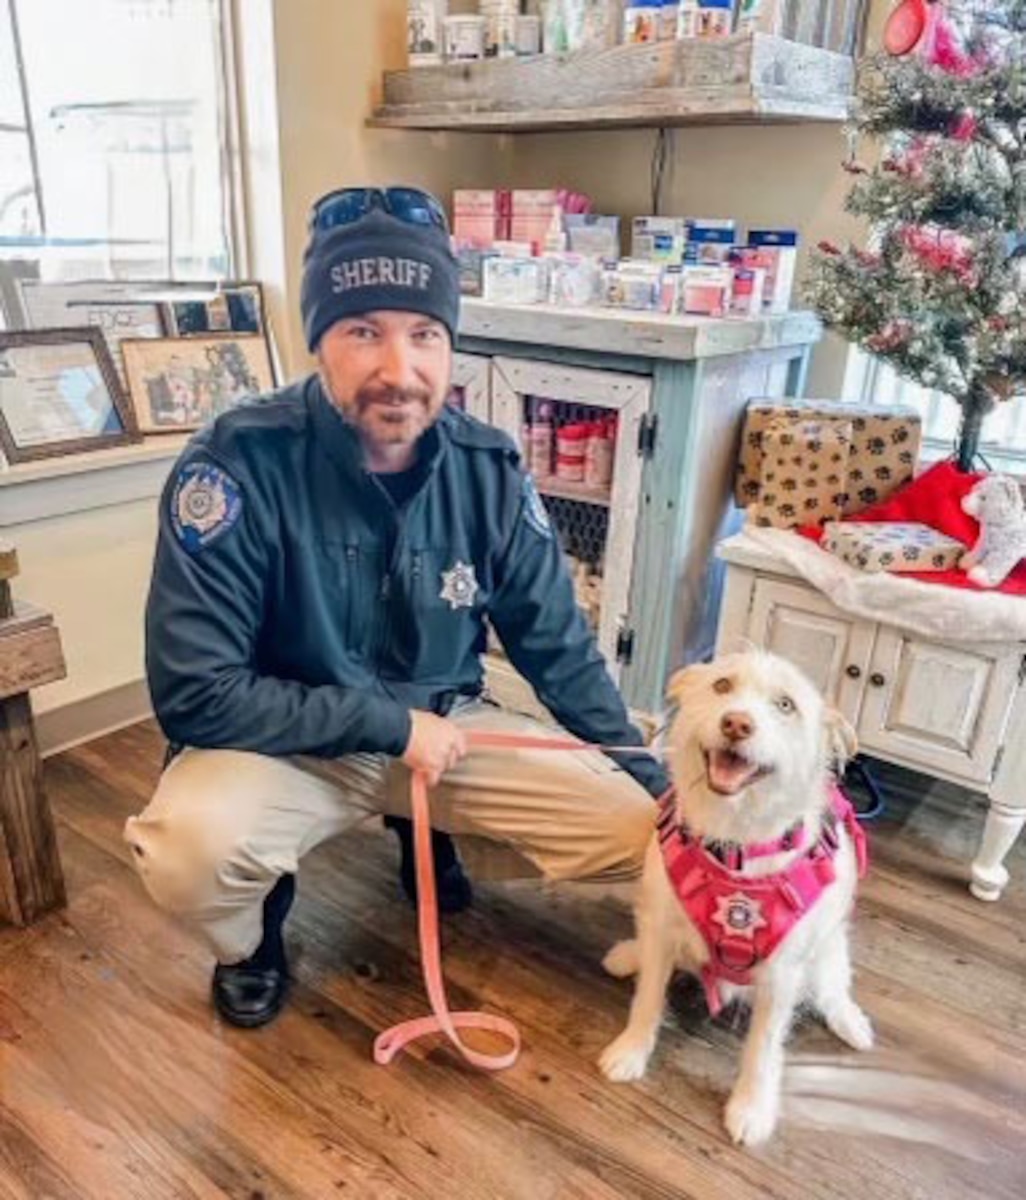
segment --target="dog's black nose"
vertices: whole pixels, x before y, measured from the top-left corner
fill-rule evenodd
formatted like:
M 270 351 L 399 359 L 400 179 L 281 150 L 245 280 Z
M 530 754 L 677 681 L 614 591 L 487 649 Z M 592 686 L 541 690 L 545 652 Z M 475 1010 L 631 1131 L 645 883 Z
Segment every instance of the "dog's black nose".
M 725 737 L 734 742 L 742 741 L 751 737 L 755 731 L 755 723 L 751 716 L 747 713 L 735 711 L 730 711 L 722 715 L 720 724 L 721 730 Z

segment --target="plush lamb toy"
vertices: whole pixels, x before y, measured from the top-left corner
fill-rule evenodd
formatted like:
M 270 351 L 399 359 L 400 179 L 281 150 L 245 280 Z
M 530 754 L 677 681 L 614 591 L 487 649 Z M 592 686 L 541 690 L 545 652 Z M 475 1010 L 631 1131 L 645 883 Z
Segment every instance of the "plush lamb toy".
M 1015 480 L 1007 476 L 992 475 L 983 479 L 962 499 L 961 506 L 965 512 L 980 522 L 980 532 L 976 543 L 962 558 L 959 564 L 978 585 L 989 588 L 999 586 L 1026 554 L 1026 514 L 1022 492 Z

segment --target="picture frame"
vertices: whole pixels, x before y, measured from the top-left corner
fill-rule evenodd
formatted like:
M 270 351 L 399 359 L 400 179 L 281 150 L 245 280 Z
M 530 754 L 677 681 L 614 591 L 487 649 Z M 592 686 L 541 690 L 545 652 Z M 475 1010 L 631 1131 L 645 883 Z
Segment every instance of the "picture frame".
M 163 321 L 166 335 L 181 337 L 207 336 L 216 333 L 258 334 L 265 335 L 267 331 L 262 286 L 256 281 L 221 281 L 215 286 L 197 287 L 179 296 L 171 296 L 162 301 Z
M 102 334 L 94 325 L 51 330 L 0 331 L 0 448 L 10 465 L 129 444 L 140 440 L 133 413 L 122 388 Z
M 197 430 L 221 413 L 275 388 L 274 377 L 267 340 L 263 335 L 224 333 L 201 337 L 125 340 L 122 344 L 130 396 L 139 430 L 147 434 Z
M 155 338 L 164 336 L 165 330 L 162 305 L 158 297 L 146 294 L 157 289 L 163 292 L 165 285 L 106 280 L 54 282 L 37 280 L 22 280 L 19 287 L 26 328 L 37 330 L 90 325 L 102 331 L 124 390 L 128 391 L 120 343 L 127 338 Z
M 26 327 L 27 323 L 22 300 L 22 289 L 27 281 L 36 281 L 39 277 L 39 261 L 23 259 L 1 259 L 0 264 L 0 331 L 20 330 Z M 64 321 L 64 325 L 76 323 Z

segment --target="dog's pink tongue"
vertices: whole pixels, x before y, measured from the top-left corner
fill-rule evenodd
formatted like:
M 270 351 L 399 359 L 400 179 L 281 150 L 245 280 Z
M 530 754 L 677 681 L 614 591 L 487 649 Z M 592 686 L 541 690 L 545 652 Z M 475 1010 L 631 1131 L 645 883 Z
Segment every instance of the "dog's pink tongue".
M 715 750 L 709 756 L 708 770 L 709 780 L 714 790 L 722 793 L 733 794 L 740 790 L 756 770 L 751 763 L 728 750 Z

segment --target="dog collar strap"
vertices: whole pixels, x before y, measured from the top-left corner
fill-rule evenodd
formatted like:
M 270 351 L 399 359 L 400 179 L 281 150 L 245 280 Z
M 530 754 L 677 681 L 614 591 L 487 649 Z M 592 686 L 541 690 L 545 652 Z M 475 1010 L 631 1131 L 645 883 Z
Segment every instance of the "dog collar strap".
M 750 984 L 753 969 L 769 957 L 836 876 L 834 861 L 839 844 L 836 825 L 842 821 L 853 842 L 860 877 L 864 874 L 867 860 L 865 838 L 846 796 L 833 784 L 828 811 L 819 840 L 783 872 L 756 878 L 743 877 L 712 856 L 699 840 L 677 822 L 673 794 L 662 799 L 658 833 L 665 867 L 676 895 L 705 941 L 709 957 L 701 975 L 710 1012 L 715 1017 L 723 1007 L 719 983 Z

